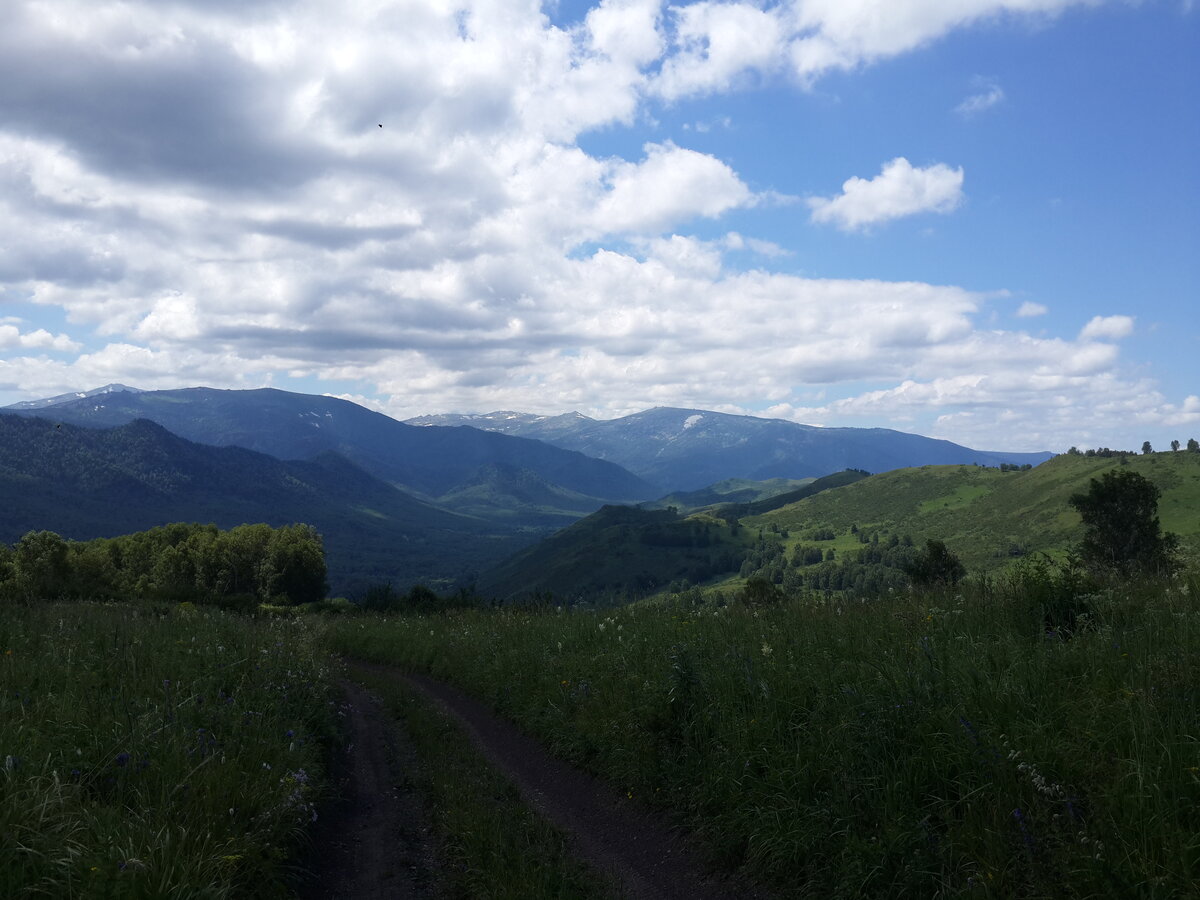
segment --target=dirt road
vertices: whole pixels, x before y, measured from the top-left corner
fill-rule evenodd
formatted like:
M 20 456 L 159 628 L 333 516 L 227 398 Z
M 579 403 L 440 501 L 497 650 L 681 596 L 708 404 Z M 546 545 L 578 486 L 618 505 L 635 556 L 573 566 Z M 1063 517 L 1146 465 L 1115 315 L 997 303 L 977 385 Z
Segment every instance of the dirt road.
M 591 775 L 550 756 L 540 744 L 463 692 L 436 680 L 372 664 L 347 661 L 351 679 L 357 670 L 398 679 L 439 706 L 458 723 L 488 761 L 516 785 L 526 803 L 567 835 L 579 857 L 620 884 L 619 896 L 640 900 L 718 900 L 722 898 L 769 898 L 763 889 L 708 873 L 697 850 L 659 815 Z M 430 897 L 436 886 L 435 851 L 420 799 L 404 788 L 403 767 L 416 762 L 392 720 L 369 693 L 349 682 L 344 684 L 349 745 L 343 770 L 342 801 L 323 821 L 326 836 L 318 836 L 313 846 L 324 848 L 313 880 L 304 887 L 303 900 Z

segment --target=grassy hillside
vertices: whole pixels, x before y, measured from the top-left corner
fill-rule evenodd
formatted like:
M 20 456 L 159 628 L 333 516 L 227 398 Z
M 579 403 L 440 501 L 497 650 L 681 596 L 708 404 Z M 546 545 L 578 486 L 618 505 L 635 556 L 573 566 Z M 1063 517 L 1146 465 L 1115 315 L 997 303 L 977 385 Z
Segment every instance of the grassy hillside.
M 969 466 L 931 466 L 885 472 L 744 521 L 746 525 L 796 531 L 827 527 L 844 540 L 850 528 L 886 534 L 910 534 L 918 544 L 927 538 L 943 540 L 973 570 L 998 568 L 1017 556 L 1034 551 L 1065 551 L 1080 538 L 1080 519 L 1067 502 L 1071 494 L 1087 490 L 1089 480 L 1123 464 L 1154 482 L 1162 492 L 1159 509 L 1162 528 L 1180 534 L 1187 549 L 1194 553 L 1200 532 L 1200 453 L 1168 452 L 1118 459 L 1062 455 L 1029 470 L 1002 472 L 998 469 Z

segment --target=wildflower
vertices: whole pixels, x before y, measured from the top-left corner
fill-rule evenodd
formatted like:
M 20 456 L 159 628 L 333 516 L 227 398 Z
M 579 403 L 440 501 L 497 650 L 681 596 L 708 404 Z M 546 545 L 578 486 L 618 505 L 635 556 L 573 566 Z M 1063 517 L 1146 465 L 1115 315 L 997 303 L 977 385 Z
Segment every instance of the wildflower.
M 601 632 L 603 632 L 604 631 L 606 627 L 605 623 L 601 622 L 598 627 Z
M 770 655 L 773 651 L 772 647 L 767 643 L 765 642 L 762 644 L 761 651 L 765 658 Z
M 13 650 L 9 649 L 5 651 L 5 656 L 10 658 L 13 654 Z
M 129 761 L 131 755 L 127 752 L 120 752 L 115 759 L 115 764 L 119 767 L 125 767 Z

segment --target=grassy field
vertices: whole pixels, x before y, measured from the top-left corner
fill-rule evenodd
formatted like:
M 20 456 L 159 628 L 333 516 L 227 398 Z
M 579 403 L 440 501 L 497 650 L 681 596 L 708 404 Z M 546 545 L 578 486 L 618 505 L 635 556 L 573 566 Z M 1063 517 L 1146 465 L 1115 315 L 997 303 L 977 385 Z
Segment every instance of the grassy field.
M 314 812 L 332 720 L 326 665 L 308 625 L 291 620 L 254 620 L 184 605 L 154 607 L 64 603 L 0 608 L 0 897 L 198 898 L 287 896 L 286 863 Z
M 641 605 L 601 612 L 471 611 L 427 617 L 345 620 L 330 627 L 331 647 L 354 656 L 410 667 L 455 682 L 518 721 L 560 755 L 601 773 L 629 794 L 671 809 L 706 841 L 719 865 L 747 870 L 797 897 L 1194 897 L 1200 878 L 1200 608 L 1196 573 L 1170 583 L 1102 591 L 1086 598 L 1054 596 L 1051 584 L 1035 575 L 965 588 L 961 594 L 908 595 L 852 606 L 793 600 L 771 608 Z M 1065 602 L 1077 614 L 1072 631 L 1046 628 L 1046 613 Z

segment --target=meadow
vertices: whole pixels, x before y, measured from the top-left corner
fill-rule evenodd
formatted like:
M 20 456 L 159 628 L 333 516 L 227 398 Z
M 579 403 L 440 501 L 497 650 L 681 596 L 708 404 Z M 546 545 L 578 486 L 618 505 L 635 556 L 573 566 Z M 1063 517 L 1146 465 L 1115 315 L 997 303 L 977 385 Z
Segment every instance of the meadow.
M 126 605 L 90 603 L 0 604 L 0 897 L 164 898 L 287 897 L 287 863 L 313 818 L 334 718 L 326 657 L 308 624 L 294 619 L 253 619 L 186 604 Z
M 899 592 L 867 603 L 814 596 L 758 608 L 677 601 L 609 609 L 464 610 L 423 616 L 350 618 L 332 624 L 326 637 L 332 650 L 441 677 L 488 701 L 548 744 L 555 752 L 604 776 L 632 797 L 669 809 L 708 845 L 714 864 L 746 872 L 794 897 L 1194 897 L 1200 878 L 1200 607 L 1196 572 L 1164 582 L 1116 586 L 1081 596 L 1051 571 L 1031 563 L 1005 575 L 928 593 Z

